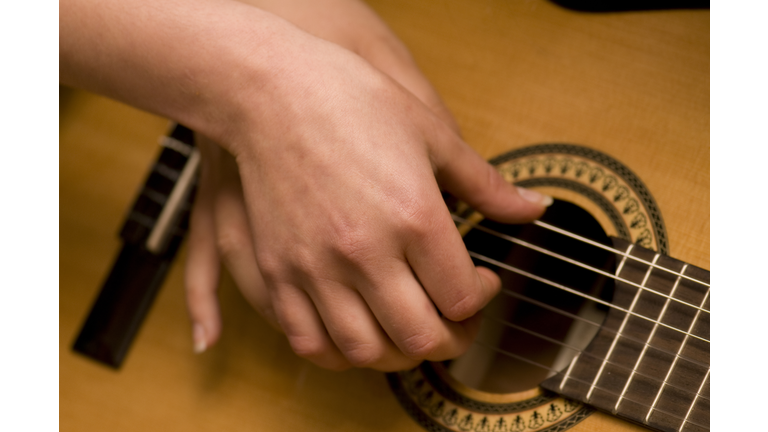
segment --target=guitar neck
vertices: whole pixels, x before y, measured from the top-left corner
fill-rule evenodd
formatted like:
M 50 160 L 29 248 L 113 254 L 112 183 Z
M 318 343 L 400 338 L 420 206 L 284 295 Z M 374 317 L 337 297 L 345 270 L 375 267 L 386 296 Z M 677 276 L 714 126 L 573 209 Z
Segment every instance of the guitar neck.
M 171 264 L 182 242 L 187 230 L 199 162 L 199 153 L 194 146 L 193 132 L 181 125 L 176 125 L 168 136 L 162 138 L 163 148 L 128 214 L 119 234 L 124 243 L 73 345 L 73 350 L 114 368 L 120 367 L 169 270 Z
M 663 431 L 709 431 L 710 343 L 710 297 L 709 272 L 619 239 L 613 238 L 615 248 L 623 253 L 617 254 L 617 277 L 612 308 L 596 337 L 586 349 L 573 358 L 567 369 L 542 383 L 542 387 L 594 406 L 599 409 L 651 428 Z

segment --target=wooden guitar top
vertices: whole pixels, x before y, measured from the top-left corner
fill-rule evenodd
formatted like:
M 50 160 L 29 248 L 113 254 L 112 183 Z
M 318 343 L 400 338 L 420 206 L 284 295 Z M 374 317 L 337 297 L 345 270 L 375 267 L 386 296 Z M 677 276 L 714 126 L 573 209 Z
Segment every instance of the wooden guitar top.
M 411 50 L 417 62 L 458 119 L 466 141 L 487 159 L 514 149 L 538 143 L 573 143 L 606 153 L 630 168 L 646 185 L 664 216 L 670 256 L 709 270 L 709 12 L 700 10 L 591 14 L 572 12 L 545 1 L 474 0 L 468 1 L 373 0 L 369 2 Z M 122 369 L 118 373 L 72 352 L 70 346 L 119 248 L 117 230 L 157 150 L 157 139 L 165 132 L 168 121 L 84 92 L 60 89 L 60 426 L 62 431 L 133 431 L 137 430 L 200 431 L 422 431 L 397 402 L 383 374 L 363 369 L 337 373 L 323 370 L 294 355 L 284 337 L 274 331 L 245 303 L 227 275 L 219 289 L 224 328 L 219 345 L 202 355 L 193 355 L 191 332 L 185 308 L 182 273 L 185 250 L 181 252 Z M 585 431 L 644 430 L 599 412 L 571 429 Z

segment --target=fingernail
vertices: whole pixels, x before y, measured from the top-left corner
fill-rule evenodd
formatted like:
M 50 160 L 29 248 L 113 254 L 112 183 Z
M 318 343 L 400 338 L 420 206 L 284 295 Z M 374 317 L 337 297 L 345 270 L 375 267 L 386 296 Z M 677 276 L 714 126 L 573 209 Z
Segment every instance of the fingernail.
M 553 202 L 553 198 L 547 195 L 542 194 L 536 191 L 517 186 L 517 190 L 521 197 L 530 202 L 541 205 L 545 207 L 550 206 Z
M 205 331 L 202 325 L 198 324 L 193 325 L 193 330 L 194 352 L 197 354 L 204 352 L 207 348 L 205 337 Z

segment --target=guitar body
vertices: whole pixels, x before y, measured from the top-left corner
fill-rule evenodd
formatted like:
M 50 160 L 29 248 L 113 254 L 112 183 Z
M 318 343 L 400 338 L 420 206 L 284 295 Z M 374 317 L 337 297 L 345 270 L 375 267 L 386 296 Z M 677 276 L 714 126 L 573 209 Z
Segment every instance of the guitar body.
M 591 14 L 573 12 L 544 1 L 372 1 L 368 2 L 401 37 L 456 117 L 467 142 L 488 159 L 499 157 L 496 162 L 509 181 L 522 182 L 584 209 L 609 236 L 626 238 L 700 268 L 709 269 L 709 11 L 674 11 Z M 282 335 L 276 333 L 247 306 L 228 277 L 224 276 L 219 293 L 225 328 L 219 345 L 200 356 L 194 355 L 184 302 L 183 249 L 121 369 L 117 373 L 69 350 L 120 244 L 116 232 L 156 150 L 157 138 L 166 131 L 167 121 L 93 95 L 63 89 L 61 94 L 60 131 L 60 425 L 63 431 L 205 430 L 424 431 L 401 403 L 384 374 L 363 369 L 338 373 L 322 370 L 295 356 Z M 620 217 L 628 228 L 623 233 L 613 218 L 583 191 L 600 189 L 609 170 L 603 168 L 601 179 L 591 186 L 587 177 L 578 178 L 572 168 L 561 176 L 585 186 L 580 191 L 544 181 L 546 157 L 605 168 L 605 161 L 590 157 L 602 153 L 628 169 L 643 184 L 640 190 L 620 174 L 606 197 L 625 185 L 628 194 L 610 205 L 622 209 L 631 198 L 642 204 L 646 191 L 654 207 Z M 556 430 L 583 431 L 646 430 L 639 426 L 548 393 L 534 384 L 512 392 L 501 393 L 481 390 L 452 379 L 439 364 L 432 369 L 459 394 L 489 403 L 512 404 L 545 396 L 571 421 Z M 546 430 L 552 422 L 532 423 L 528 407 L 525 431 Z M 569 144 L 567 148 L 543 148 L 540 144 Z M 584 154 L 567 153 L 575 148 L 586 149 Z M 475 422 L 471 430 L 486 430 Z M 524 169 L 514 175 L 515 164 Z

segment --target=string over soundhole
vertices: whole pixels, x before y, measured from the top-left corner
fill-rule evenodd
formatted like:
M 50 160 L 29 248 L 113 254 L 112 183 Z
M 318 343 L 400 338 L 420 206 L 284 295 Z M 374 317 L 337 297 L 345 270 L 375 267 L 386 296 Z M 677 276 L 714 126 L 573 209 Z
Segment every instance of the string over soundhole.
M 596 298 L 609 303 L 614 281 L 599 272 L 613 275 L 615 259 L 613 253 L 534 225 L 508 225 L 485 220 L 472 226 L 465 236 L 465 243 L 476 264 L 491 268 L 502 278 L 503 292 L 483 310 L 484 322 L 475 344 L 466 355 L 445 364 L 452 376 L 468 387 L 491 393 L 512 393 L 532 389 L 557 371 L 564 369 L 575 355 L 585 348 L 597 331 L 605 315 L 605 306 L 586 299 Z M 602 244 L 611 244 L 600 225 L 588 213 L 572 204 L 557 200 L 541 220 L 592 239 Z M 584 296 L 562 290 L 558 286 L 566 286 Z

